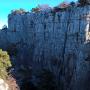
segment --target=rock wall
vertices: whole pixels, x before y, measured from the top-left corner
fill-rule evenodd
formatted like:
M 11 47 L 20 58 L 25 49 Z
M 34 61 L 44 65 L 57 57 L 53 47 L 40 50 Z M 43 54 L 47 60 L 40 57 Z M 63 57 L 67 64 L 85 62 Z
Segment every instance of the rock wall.
M 48 69 L 54 73 L 56 77 L 56 81 L 58 82 L 58 86 L 59 90 L 62 86 L 64 88 L 60 90 L 90 90 L 90 86 L 89 88 L 90 82 L 90 53 L 90 41 L 89 43 L 90 37 L 90 6 L 88 5 L 89 6 L 79 7 L 73 7 L 66 10 L 62 12 L 63 11 L 58 12 L 54 12 L 50 10 L 38 12 L 39 13 L 34 13 L 14 14 L 10 14 L 8 18 L 8 30 L 0 31 L 0 42 L 1 40 L 0 47 L 3 48 L 10 48 L 11 45 L 16 51 L 16 48 L 18 52 L 14 54 L 16 56 L 16 60 L 11 59 L 18 68 L 22 68 L 27 67 L 28 69 L 32 68 L 33 72 L 33 75 L 37 75 L 36 74 L 40 69 L 44 68 Z

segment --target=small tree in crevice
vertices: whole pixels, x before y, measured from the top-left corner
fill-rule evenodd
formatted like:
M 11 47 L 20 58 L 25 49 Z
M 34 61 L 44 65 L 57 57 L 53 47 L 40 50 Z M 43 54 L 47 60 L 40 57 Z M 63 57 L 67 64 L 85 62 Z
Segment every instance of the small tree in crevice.
M 9 56 L 7 52 L 6 51 L 2 51 L 2 49 L 0 49 L 0 78 L 4 79 L 5 81 L 8 76 L 8 74 L 7 70 L 10 66 L 11 67 L 10 57 Z

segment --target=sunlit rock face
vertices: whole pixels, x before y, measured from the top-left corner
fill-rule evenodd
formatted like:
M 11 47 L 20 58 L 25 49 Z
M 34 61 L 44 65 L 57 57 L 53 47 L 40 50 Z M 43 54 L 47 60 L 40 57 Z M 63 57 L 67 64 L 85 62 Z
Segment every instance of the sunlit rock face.
M 6 82 L 2 79 L 0 79 L 0 90 L 9 90 L 9 87 L 7 83 L 4 83 Z
M 7 31 L 0 31 L 0 41 L 1 39 L 0 45 L 1 47 L 5 47 L 10 48 L 10 45 L 15 48 L 16 51 L 17 49 L 17 53 L 15 53 L 11 56 L 15 56 L 16 59 L 14 60 L 12 59 L 14 64 L 18 69 L 23 68 L 23 69 L 27 68 L 28 70 L 31 69 L 34 77 L 38 73 L 36 72 L 44 68 L 45 68 L 53 72 L 56 77 L 56 81 L 58 86 L 58 90 L 62 87 L 62 90 L 90 90 L 90 42 L 90 6 L 85 6 L 83 7 L 74 7 L 66 10 L 62 12 L 53 12 L 50 10 L 42 11 L 37 13 L 33 13 L 17 14 L 16 15 L 10 14 L 8 18 L 8 25 L 9 27 Z

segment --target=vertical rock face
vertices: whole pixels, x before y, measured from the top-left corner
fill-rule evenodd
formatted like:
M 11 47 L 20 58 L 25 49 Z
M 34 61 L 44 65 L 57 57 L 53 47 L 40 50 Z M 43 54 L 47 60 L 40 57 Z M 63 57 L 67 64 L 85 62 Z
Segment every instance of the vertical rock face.
M 37 71 L 43 68 L 49 69 L 51 71 L 55 74 L 58 85 L 59 90 L 60 90 L 60 89 L 63 83 L 63 88 L 62 90 L 90 90 L 90 86 L 89 88 L 90 82 L 89 80 L 90 78 L 90 33 L 90 6 L 87 6 L 83 7 L 77 7 L 68 9 L 62 12 L 56 12 L 56 13 L 49 10 L 40 12 L 39 13 L 35 13 L 15 14 L 17 15 L 10 14 L 8 18 L 8 25 L 9 27 L 7 31 L 0 31 L 0 39 L 2 43 L 0 43 L 1 48 L 4 44 L 4 47 L 10 46 L 11 45 L 17 48 L 17 52 L 18 51 L 16 55 L 17 59 L 14 61 L 15 65 L 19 68 L 24 67 L 32 68 L 33 72 L 33 74 L 36 74 Z

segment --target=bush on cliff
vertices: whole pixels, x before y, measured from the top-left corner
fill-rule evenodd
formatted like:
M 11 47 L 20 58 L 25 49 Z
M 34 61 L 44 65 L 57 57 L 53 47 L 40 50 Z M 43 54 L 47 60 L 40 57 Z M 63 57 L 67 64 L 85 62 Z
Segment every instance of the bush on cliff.
M 0 78 L 5 79 L 8 77 L 7 69 L 10 67 L 11 67 L 10 57 L 9 56 L 7 52 L 6 51 L 2 51 L 2 49 L 0 49 Z
M 76 3 L 72 1 L 73 2 L 70 2 L 71 7 L 72 6 L 76 6 Z
M 26 12 L 24 9 L 20 8 L 21 9 L 13 10 L 10 12 L 13 14 L 22 14 Z
M 53 9 L 47 4 L 42 4 L 44 5 L 39 5 L 37 6 L 38 7 L 32 8 L 31 12 L 36 12 L 36 13 L 40 11 L 44 11 L 49 9 Z
M 36 13 L 40 11 L 40 10 L 37 6 L 36 8 L 32 8 L 31 12 L 32 10 L 32 12 L 36 12 Z

